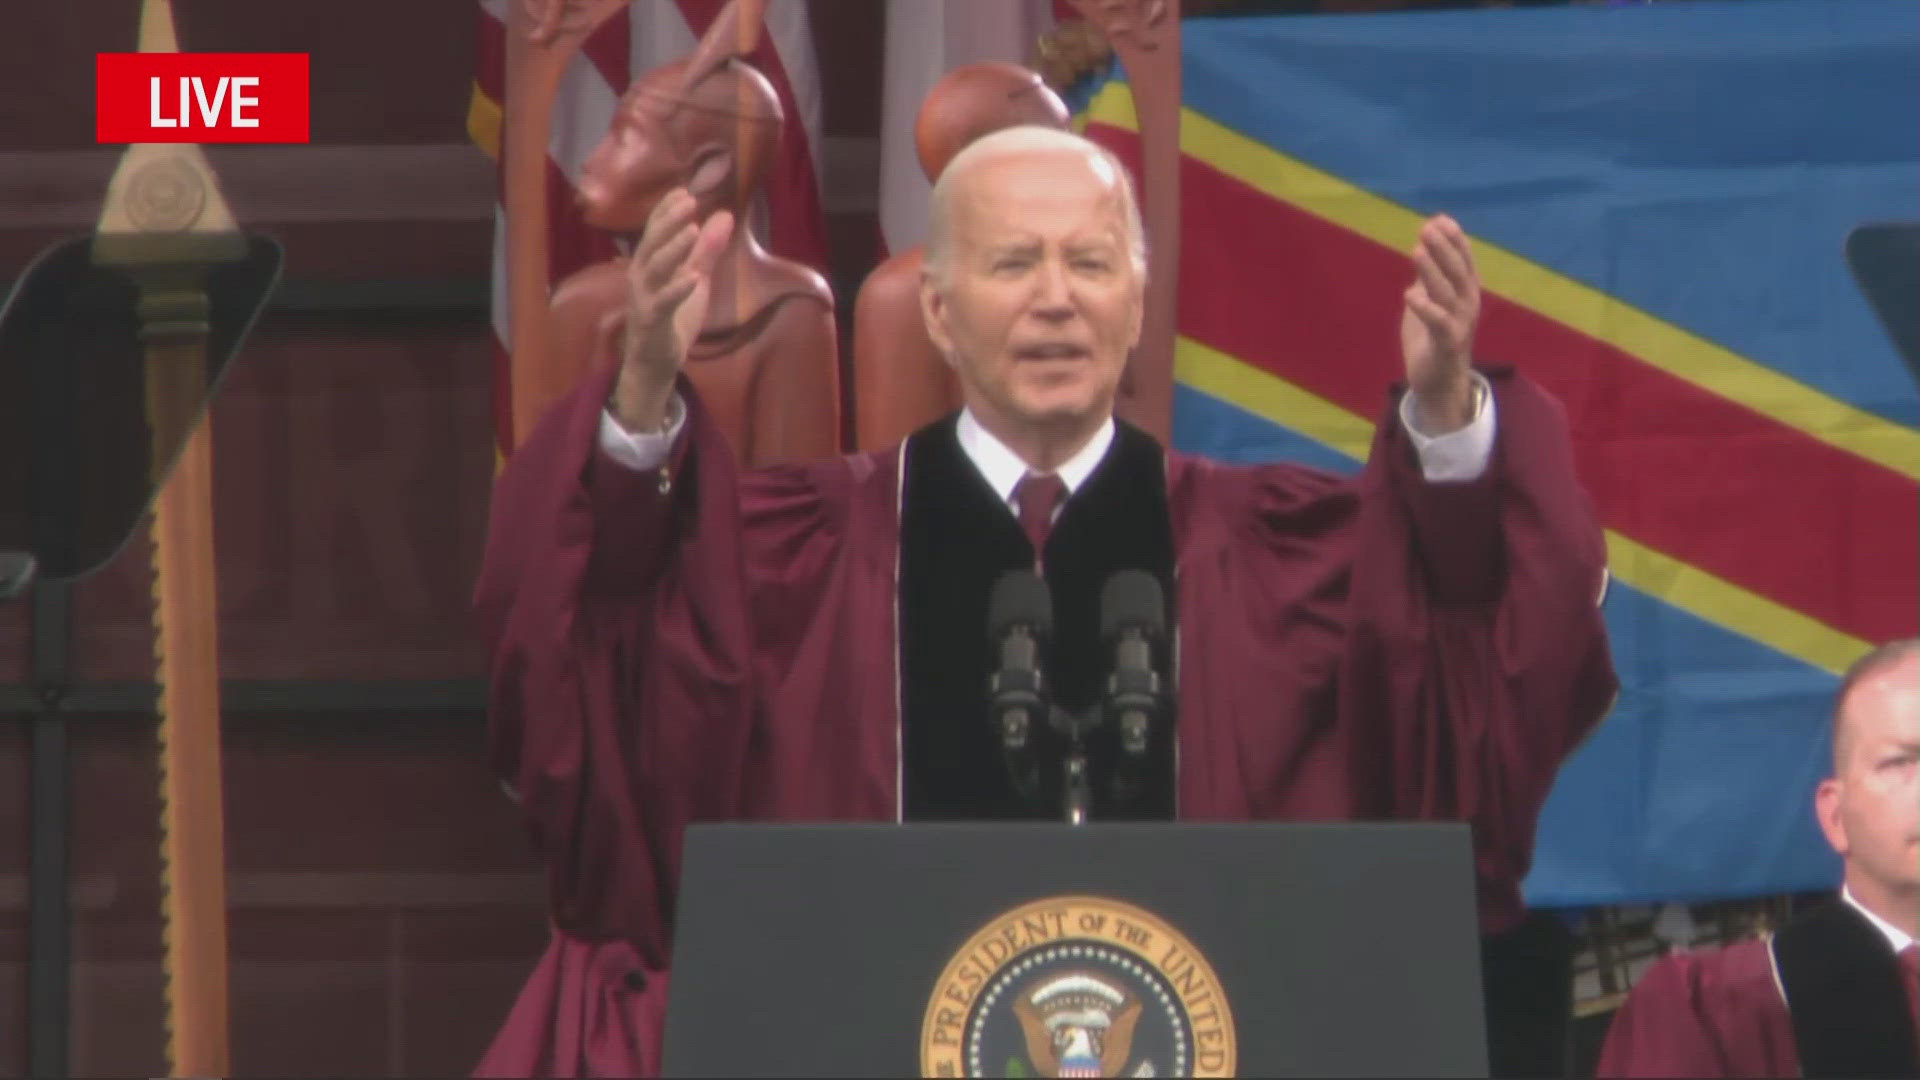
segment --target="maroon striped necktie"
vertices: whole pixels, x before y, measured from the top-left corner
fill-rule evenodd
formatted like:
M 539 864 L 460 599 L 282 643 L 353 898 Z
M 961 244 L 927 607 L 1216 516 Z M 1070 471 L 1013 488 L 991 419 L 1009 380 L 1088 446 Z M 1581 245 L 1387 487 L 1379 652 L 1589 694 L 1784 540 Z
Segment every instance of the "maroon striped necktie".
M 1020 479 L 1013 492 L 1021 525 L 1033 547 L 1036 563 L 1040 561 L 1051 526 L 1054 512 L 1067 495 L 1065 482 L 1055 474 L 1028 474 Z

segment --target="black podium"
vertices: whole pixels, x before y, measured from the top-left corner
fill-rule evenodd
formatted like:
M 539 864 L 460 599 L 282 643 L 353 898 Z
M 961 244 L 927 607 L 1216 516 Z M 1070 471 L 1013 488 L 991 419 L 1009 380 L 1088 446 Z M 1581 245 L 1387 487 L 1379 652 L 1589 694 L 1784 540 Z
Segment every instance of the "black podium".
M 688 831 L 662 1065 L 667 1076 L 1486 1076 L 1487 1065 L 1469 834 L 1458 824 L 710 825 Z

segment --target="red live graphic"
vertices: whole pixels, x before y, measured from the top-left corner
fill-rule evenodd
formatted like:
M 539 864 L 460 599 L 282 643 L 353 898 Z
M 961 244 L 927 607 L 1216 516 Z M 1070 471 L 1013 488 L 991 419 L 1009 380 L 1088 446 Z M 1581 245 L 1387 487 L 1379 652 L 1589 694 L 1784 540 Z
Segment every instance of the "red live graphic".
M 96 138 L 98 143 L 305 143 L 309 141 L 309 56 L 301 53 L 102 53 L 96 55 Z

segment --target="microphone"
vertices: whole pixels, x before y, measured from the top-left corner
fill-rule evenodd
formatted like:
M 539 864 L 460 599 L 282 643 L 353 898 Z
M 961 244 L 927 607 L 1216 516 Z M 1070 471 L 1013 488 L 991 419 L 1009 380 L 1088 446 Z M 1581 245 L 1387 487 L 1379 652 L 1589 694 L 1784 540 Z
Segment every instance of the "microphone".
M 1000 735 L 1003 750 L 1010 754 L 1023 753 L 1030 744 L 1033 726 L 1045 719 L 1048 706 L 1039 658 L 1040 648 L 1051 632 L 1051 596 L 1044 582 L 1030 570 L 1008 571 L 997 580 L 989 599 L 988 638 L 999 650 L 998 666 L 990 681 L 991 717 Z
M 1117 573 L 1107 580 L 1101 595 L 1101 639 L 1114 644 L 1116 661 L 1108 682 L 1106 706 L 1110 715 L 1117 716 L 1122 749 L 1129 756 L 1145 756 L 1153 717 L 1162 707 L 1161 679 L 1153 666 L 1152 649 L 1165 635 L 1165 610 L 1162 590 L 1156 577 L 1142 570 L 1128 570 Z

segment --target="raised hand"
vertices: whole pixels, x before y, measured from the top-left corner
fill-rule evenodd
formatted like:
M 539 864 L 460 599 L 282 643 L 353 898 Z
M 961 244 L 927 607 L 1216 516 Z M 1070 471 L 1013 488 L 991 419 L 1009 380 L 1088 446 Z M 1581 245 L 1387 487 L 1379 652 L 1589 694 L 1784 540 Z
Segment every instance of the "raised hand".
M 1417 276 L 1404 295 L 1401 338 L 1407 381 L 1414 398 L 1415 416 L 1422 431 L 1437 435 L 1464 427 L 1473 416 L 1471 368 L 1473 339 L 1481 308 L 1481 290 L 1468 236 L 1450 216 L 1440 215 L 1428 220 L 1421 228 L 1419 238 L 1411 253 Z
M 675 188 L 655 206 L 625 270 L 629 298 L 618 333 L 621 363 L 613 404 L 618 420 L 631 430 L 656 430 L 663 424 L 674 381 L 705 320 L 710 299 L 712 271 L 731 234 L 734 222 L 729 211 L 716 211 L 703 223 L 695 221 L 696 201 L 684 188 Z

